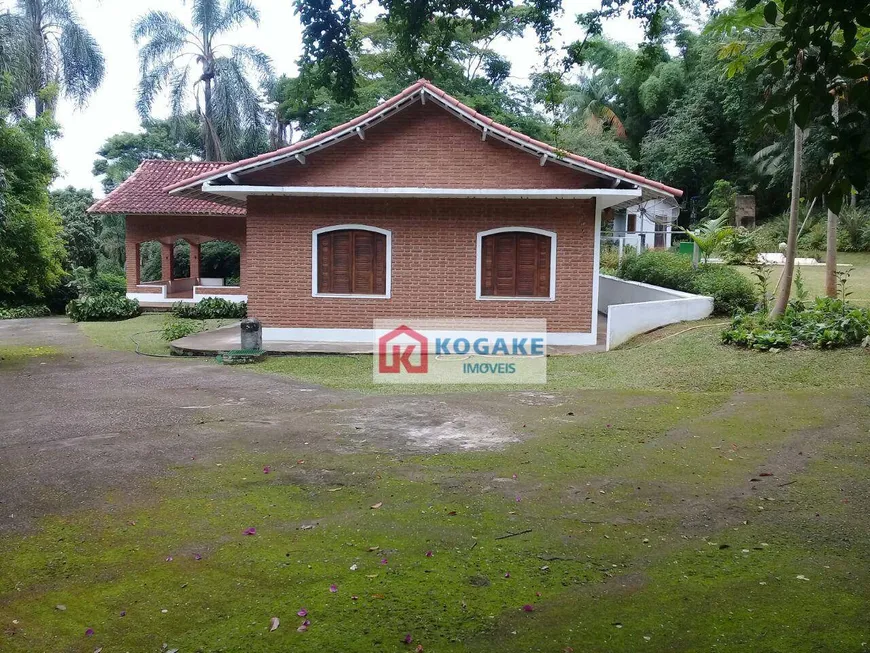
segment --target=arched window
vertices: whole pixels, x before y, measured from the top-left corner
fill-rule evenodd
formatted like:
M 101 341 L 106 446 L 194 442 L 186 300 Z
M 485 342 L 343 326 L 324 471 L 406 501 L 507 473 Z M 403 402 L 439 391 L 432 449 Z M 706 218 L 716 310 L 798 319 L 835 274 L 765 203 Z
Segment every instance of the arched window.
M 316 230 L 313 234 L 313 296 L 389 297 L 390 285 L 391 235 L 389 231 L 360 225 L 343 225 Z
M 478 233 L 478 264 L 477 299 L 526 299 L 555 300 L 555 267 L 556 233 L 530 228 L 504 228 Z

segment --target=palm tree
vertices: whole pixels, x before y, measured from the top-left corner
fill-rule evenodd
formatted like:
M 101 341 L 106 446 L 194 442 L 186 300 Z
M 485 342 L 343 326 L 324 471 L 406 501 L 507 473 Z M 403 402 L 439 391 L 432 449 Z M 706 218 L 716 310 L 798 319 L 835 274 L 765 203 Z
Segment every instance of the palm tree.
M 164 88 L 168 88 L 172 115 L 177 119 L 185 115 L 189 101 L 194 99 L 196 110 L 202 120 L 204 148 L 207 160 L 222 160 L 233 157 L 247 144 L 264 137 L 265 121 L 260 95 L 248 79 L 251 73 L 258 75 L 260 86 L 267 84 L 272 75 L 271 62 L 268 56 L 254 46 L 217 44 L 215 39 L 247 21 L 259 23 L 259 11 L 247 0 L 192 0 L 190 28 L 166 11 L 150 11 L 134 23 L 133 36 L 140 49 L 140 79 L 137 107 L 143 119 L 150 117 L 154 101 Z
M 569 114 L 569 120 L 576 124 L 583 123 L 590 133 L 601 134 L 606 127 L 614 130 L 616 136 L 621 139 L 626 139 L 626 128 L 614 109 L 614 100 L 617 96 L 615 85 L 617 80 L 612 73 L 595 70 L 590 76 L 584 76 L 579 84 L 570 88 L 564 97 L 564 106 Z
M 82 106 L 102 82 L 105 71 L 105 61 L 100 48 L 93 36 L 82 26 L 70 0 L 15 0 L 15 10 L 0 15 L 0 36 L 3 42 L 0 48 L 0 71 L 11 80 L 13 103 L 21 114 L 27 100 L 34 100 L 36 117 L 47 111 L 53 115 L 57 97 L 62 95 Z

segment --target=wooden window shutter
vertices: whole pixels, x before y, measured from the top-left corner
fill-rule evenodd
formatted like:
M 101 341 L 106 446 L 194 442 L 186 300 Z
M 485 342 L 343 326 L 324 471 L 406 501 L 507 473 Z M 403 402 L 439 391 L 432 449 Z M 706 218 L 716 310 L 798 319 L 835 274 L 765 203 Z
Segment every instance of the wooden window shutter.
M 386 236 L 377 232 L 362 230 L 337 230 L 318 235 L 318 292 L 325 294 L 352 294 L 381 295 L 386 294 L 386 261 L 387 255 Z
M 551 238 L 545 235 L 526 232 L 506 232 L 483 237 L 481 244 L 481 295 L 501 297 L 550 297 Z

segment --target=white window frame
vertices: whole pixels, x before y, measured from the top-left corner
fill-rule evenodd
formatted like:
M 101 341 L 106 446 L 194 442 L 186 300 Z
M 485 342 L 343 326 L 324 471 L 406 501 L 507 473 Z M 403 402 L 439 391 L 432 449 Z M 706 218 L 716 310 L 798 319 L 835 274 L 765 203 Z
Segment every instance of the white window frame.
M 391 299 L 392 245 L 392 233 L 388 230 L 372 226 L 360 224 L 344 224 L 325 227 L 317 229 L 312 232 L 312 297 L 348 299 Z M 324 233 L 341 230 L 354 230 L 367 231 L 381 234 L 386 237 L 386 267 L 385 294 L 346 294 L 324 293 L 318 292 L 318 259 L 319 255 L 318 236 Z
M 523 227 L 504 227 L 477 232 L 476 271 L 476 299 L 480 301 L 514 301 L 547 302 L 556 301 L 556 269 L 557 233 L 537 228 Z M 523 232 L 546 236 L 551 239 L 550 262 L 550 288 L 548 297 L 528 297 L 482 296 L 482 241 L 485 236 L 508 232 Z

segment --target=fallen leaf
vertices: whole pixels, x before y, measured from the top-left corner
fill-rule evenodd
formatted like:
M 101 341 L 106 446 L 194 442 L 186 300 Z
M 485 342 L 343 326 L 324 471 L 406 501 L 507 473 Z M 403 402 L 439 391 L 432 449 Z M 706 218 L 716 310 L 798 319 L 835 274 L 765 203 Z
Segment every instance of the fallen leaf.
M 297 464 L 301 464 L 300 465 L 305 463 L 305 460 L 299 459 L 301 460 L 297 460 Z
M 202 555 L 198 553 L 195 553 L 193 556 L 196 561 L 202 560 Z
M 349 569 L 352 571 L 356 571 L 358 569 L 358 565 L 356 564 L 352 564 Z
M 457 512 L 455 511 L 450 511 L 449 513 L 448 511 L 448 516 L 456 516 L 457 514 Z
M 331 586 L 330 584 L 329 590 L 331 593 L 335 593 L 338 592 L 338 588 L 337 585 L 333 584 Z
M 378 546 L 372 546 L 367 550 L 370 552 L 374 552 L 379 550 L 381 548 Z
M 386 597 L 382 594 L 373 594 L 372 593 L 371 598 L 376 599 L 383 599 Z
M 371 509 L 378 509 L 384 504 L 381 502 L 379 502 L 371 506 Z
M 263 471 L 264 474 L 269 474 L 271 470 L 270 466 L 264 466 Z
M 87 630 L 86 628 L 85 635 L 88 636 L 92 636 L 94 635 L 94 631 L 92 628 L 88 628 Z
M 252 527 L 247 529 L 243 532 L 243 534 L 248 536 L 252 536 L 256 534 L 256 528 Z
M 535 610 L 534 606 L 530 604 L 525 604 L 522 609 L 526 612 L 531 612 Z
M 371 579 L 374 578 L 375 578 L 379 575 L 376 573 L 374 574 L 366 575 L 366 577 Z
M 412 635 L 408 632 L 403 639 L 404 644 L 411 644 L 413 640 L 413 639 Z
M 301 608 L 297 613 L 298 616 L 301 617 L 305 617 L 309 614 L 308 613 L 307 609 L 303 608 Z
M 276 617 L 272 617 L 270 621 L 270 632 L 274 631 L 278 628 L 280 624 L 280 620 Z
M 388 563 L 388 559 L 387 558 L 383 558 L 380 562 L 380 564 L 385 565 L 389 564 Z
M 56 610 L 63 611 L 64 611 L 67 609 L 65 605 L 61 604 L 57 604 L 59 605 L 56 605 Z
M 328 489 L 329 492 L 336 492 L 341 490 L 343 488 L 340 487 L 336 488 Z
M 308 626 L 304 625 L 301 625 L 297 628 L 297 632 L 305 632 L 308 630 Z
M 428 557 L 433 557 L 433 551 L 430 550 L 426 552 L 425 556 Z
M 415 650 L 416 653 L 423 653 L 424 649 L 422 645 L 420 644 L 419 643 Z

